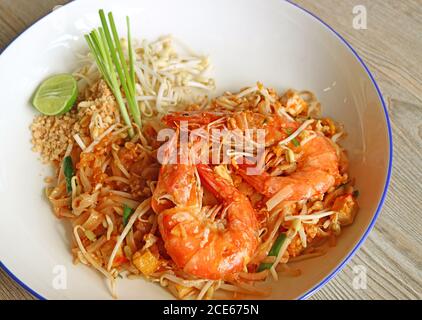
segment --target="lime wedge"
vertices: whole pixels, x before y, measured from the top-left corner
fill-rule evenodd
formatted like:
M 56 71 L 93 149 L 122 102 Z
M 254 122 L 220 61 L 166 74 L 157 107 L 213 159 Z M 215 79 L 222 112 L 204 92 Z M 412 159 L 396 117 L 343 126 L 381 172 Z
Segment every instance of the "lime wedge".
M 59 74 L 51 77 L 42 82 L 35 93 L 32 101 L 35 108 L 44 115 L 60 115 L 66 113 L 71 109 L 77 98 L 78 94 L 77 83 L 73 76 L 69 74 Z

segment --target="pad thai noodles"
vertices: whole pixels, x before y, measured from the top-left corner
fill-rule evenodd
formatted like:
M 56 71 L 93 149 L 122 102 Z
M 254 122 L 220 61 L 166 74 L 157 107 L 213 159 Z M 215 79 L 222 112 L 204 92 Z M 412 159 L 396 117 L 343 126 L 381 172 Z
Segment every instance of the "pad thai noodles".
M 321 116 L 321 107 L 313 92 L 291 90 L 280 93 L 258 82 L 233 93 L 228 92 L 210 99 L 215 82 L 207 76 L 209 59 L 195 53 L 168 35 L 151 42 L 131 40 L 129 32 L 127 39 L 118 39 L 122 55 L 120 62 L 128 64 L 126 80 L 122 71 L 117 87 L 91 42 L 89 54 L 77 55 L 81 65 L 73 74 L 79 85 L 79 98 L 69 112 L 55 116 L 37 115 L 32 124 L 34 150 L 41 154 L 42 159 L 53 166 L 55 174 L 47 179 L 46 195 L 56 216 L 70 224 L 73 230 L 72 253 L 74 262 L 90 266 L 108 279 L 112 296 L 117 297 L 116 283 L 119 278 L 147 279 L 169 290 L 178 299 L 194 299 L 264 297 L 270 294 L 268 282 L 286 276 L 300 276 L 301 270 L 294 267 L 294 262 L 327 254 L 327 247 L 334 245 L 343 227 L 352 223 L 358 208 L 356 199 L 358 195 L 348 174 L 347 152 L 337 142 L 346 135 L 342 126 L 329 118 Z

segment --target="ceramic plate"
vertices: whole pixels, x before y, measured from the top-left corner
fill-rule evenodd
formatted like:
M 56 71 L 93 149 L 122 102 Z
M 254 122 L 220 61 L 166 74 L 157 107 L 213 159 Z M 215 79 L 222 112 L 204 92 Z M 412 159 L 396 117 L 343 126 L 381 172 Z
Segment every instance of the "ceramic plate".
M 323 113 L 343 123 L 349 136 L 343 144 L 350 153 L 350 175 L 356 178 L 356 185 L 360 192 L 359 202 L 361 209 L 353 225 L 344 229 L 337 245 L 322 257 L 297 263 L 303 274 L 296 278 L 282 278 L 276 282 L 271 282 L 272 299 L 289 299 L 306 298 L 321 287 L 341 269 L 367 236 L 376 219 L 385 196 L 390 174 L 392 146 L 388 117 L 380 92 L 369 71 L 353 49 L 333 30 L 317 18 L 291 3 L 279 0 L 202 0 L 158 0 L 154 1 L 138 0 L 78 0 L 58 9 L 36 23 L 16 39 L 0 56 L 0 154 L 0 257 L 3 268 L 18 282 L 37 297 L 51 299 L 110 299 L 105 280 L 96 272 L 82 265 L 74 266 L 69 249 L 70 235 L 63 222 L 56 219 L 43 195 L 43 178 L 49 171 L 31 150 L 29 125 L 36 114 L 29 101 L 37 85 L 50 74 L 73 71 L 76 62 L 75 53 L 88 50 L 82 35 L 99 24 L 98 9 L 113 10 L 118 26 L 125 27 L 124 17 L 130 14 L 133 36 L 151 39 L 164 34 L 172 34 L 200 53 L 209 54 L 214 67 L 213 72 L 217 85 L 217 94 L 227 90 L 236 90 L 259 81 L 280 91 L 290 88 L 305 89 L 315 92 L 322 104 Z M 172 298 L 168 292 L 157 285 L 143 280 L 120 280 L 118 284 L 118 294 L 120 299 L 163 299 Z M 56 291 L 53 285 L 54 277 L 63 265 L 66 271 L 68 288 Z

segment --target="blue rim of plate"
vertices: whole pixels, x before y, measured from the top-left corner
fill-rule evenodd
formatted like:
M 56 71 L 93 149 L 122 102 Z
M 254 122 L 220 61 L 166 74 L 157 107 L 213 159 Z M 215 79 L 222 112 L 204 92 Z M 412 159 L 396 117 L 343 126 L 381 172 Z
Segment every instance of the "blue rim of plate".
M 383 107 L 386 122 L 388 131 L 389 147 L 389 161 L 387 175 L 383 192 L 375 213 L 366 231 L 359 241 L 344 260 L 327 276 L 320 282 L 303 295 L 297 298 L 299 300 L 303 300 L 308 298 L 319 290 L 341 271 L 354 255 L 367 238 L 375 223 L 379 215 L 385 200 L 391 178 L 393 155 L 393 143 L 391 126 L 386 105 L 379 88 L 371 72 L 362 59 L 351 45 L 336 31 L 329 25 L 313 13 L 289 0 L 283 0 L 286 2 L 308 14 L 319 22 L 332 32 L 333 34 L 345 44 L 362 66 L 370 78 L 377 92 L 380 101 Z M 35 297 L 41 300 L 47 300 L 47 299 L 32 289 L 17 277 L 0 261 L 0 266 L 12 279 Z M 38 20 L 27 29 L 15 38 L 1 53 L 3 53 L 17 38 L 28 30 L 37 23 L 45 18 L 53 12 L 51 12 Z M 64 7 L 72 3 L 72 1 L 62 6 Z

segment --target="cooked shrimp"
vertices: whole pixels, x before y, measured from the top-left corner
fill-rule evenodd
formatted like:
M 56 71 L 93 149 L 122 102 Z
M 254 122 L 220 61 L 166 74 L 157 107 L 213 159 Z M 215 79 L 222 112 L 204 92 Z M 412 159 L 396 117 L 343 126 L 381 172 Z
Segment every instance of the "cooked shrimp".
M 169 114 L 163 117 L 162 121 L 169 126 L 173 127 L 177 127 L 181 121 L 186 121 L 189 128 L 193 128 L 211 125 L 214 127 L 224 127 L 231 130 L 240 129 L 238 130 L 244 131 L 248 129 L 265 129 L 265 143 L 267 147 L 287 137 L 291 131 L 295 131 L 300 125 L 295 121 L 292 121 L 283 116 L 275 114 L 265 114 L 248 111 L 242 111 L 229 113 L 213 112 L 200 112 L 194 111 L 192 112 L 177 112 Z
M 200 201 L 201 191 L 195 173 L 195 165 L 164 165 L 161 170 L 158 184 L 153 196 L 152 207 L 158 215 L 159 229 L 164 241 L 166 250 L 178 267 L 182 268 L 185 272 L 201 278 L 212 279 L 225 279 L 232 278 L 237 273 L 244 270 L 258 244 L 258 225 L 253 208 L 248 199 L 224 179 L 218 176 L 207 165 L 197 165 L 197 170 L 205 187 L 215 194 L 225 204 L 226 226 L 223 231 L 215 221 L 211 221 L 202 213 Z
M 302 154 L 298 160 L 297 170 L 288 176 L 271 176 L 265 172 L 259 176 L 248 175 L 244 165 L 241 165 L 238 171 L 242 178 L 250 184 L 259 192 L 267 197 L 273 197 L 278 193 L 277 202 L 284 201 L 298 201 L 309 198 L 313 196 L 323 194 L 336 183 L 336 180 L 339 176 L 339 160 L 337 156 L 336 151 L 329 139 L 319 134 L 317 137 L 311 140 L 302 147 Z

